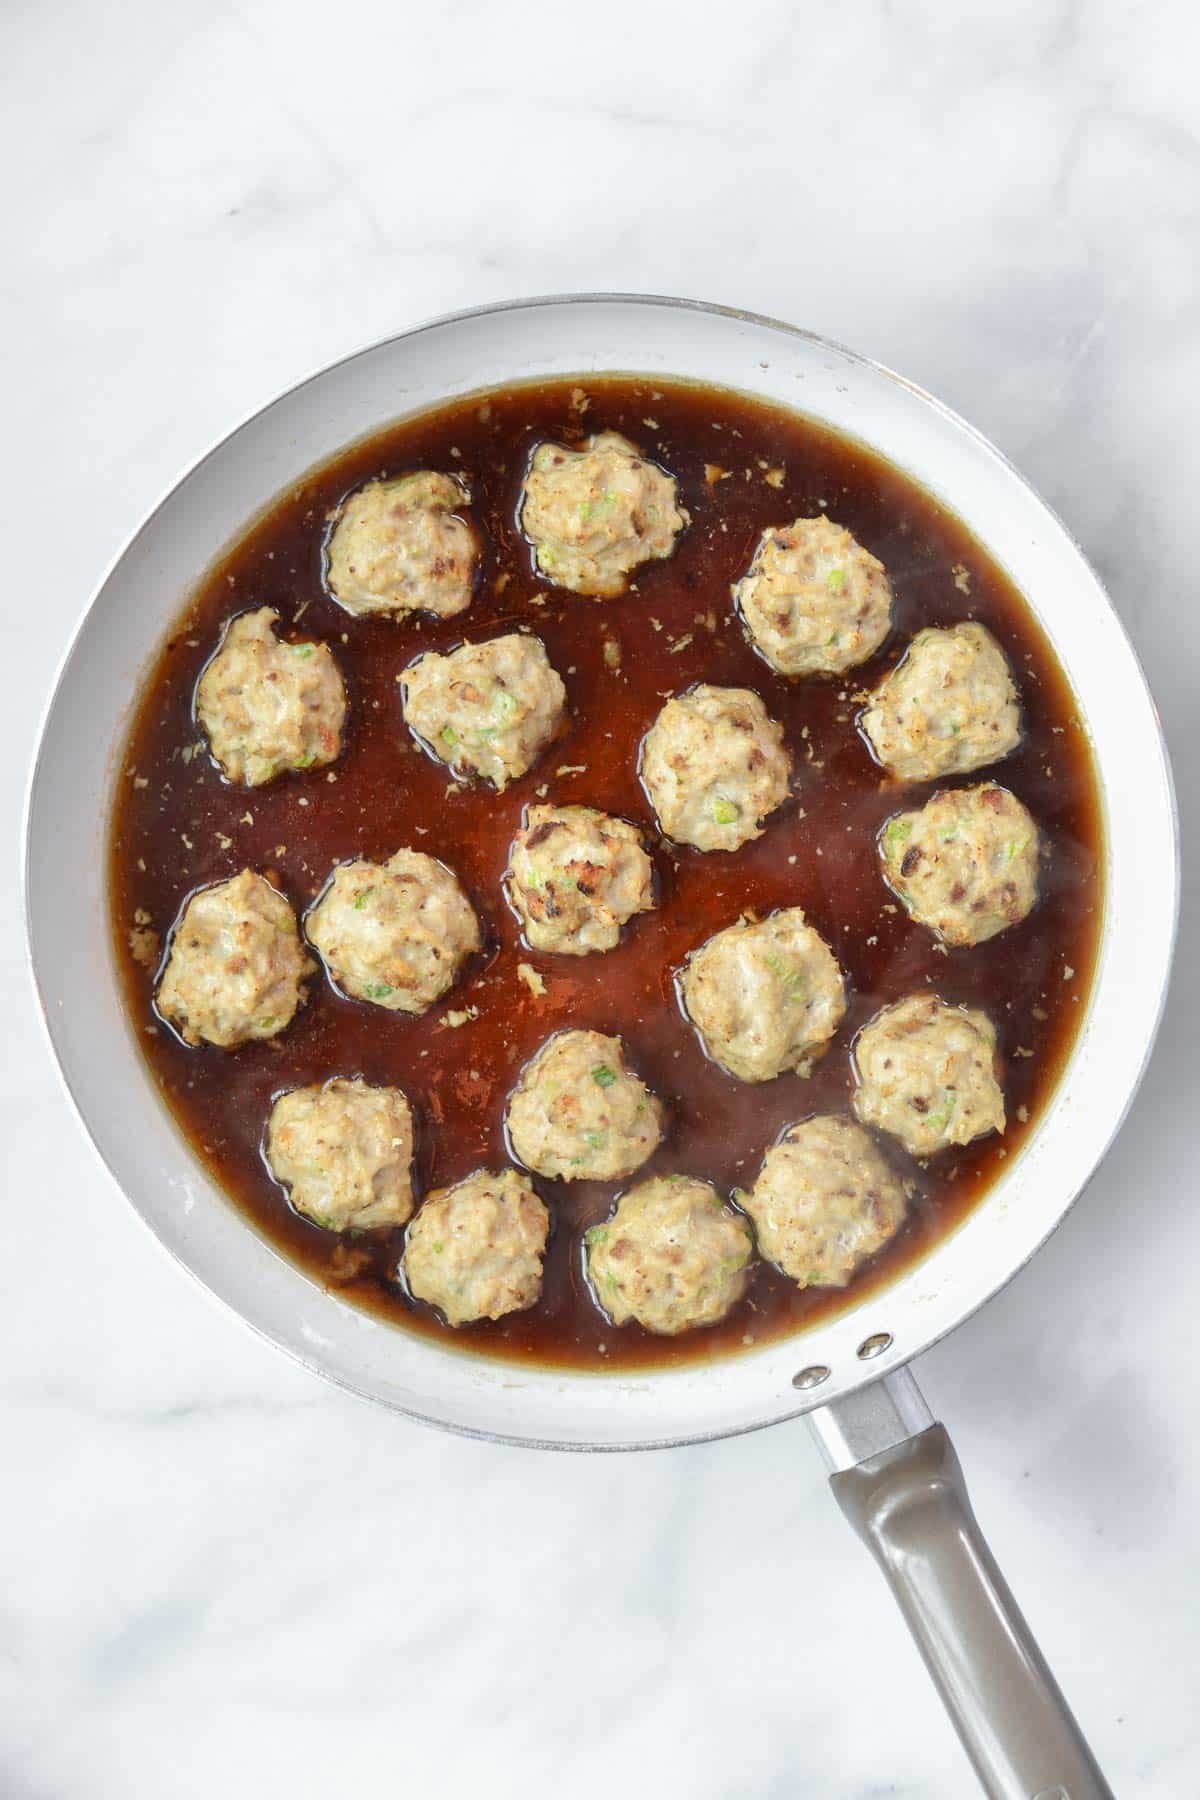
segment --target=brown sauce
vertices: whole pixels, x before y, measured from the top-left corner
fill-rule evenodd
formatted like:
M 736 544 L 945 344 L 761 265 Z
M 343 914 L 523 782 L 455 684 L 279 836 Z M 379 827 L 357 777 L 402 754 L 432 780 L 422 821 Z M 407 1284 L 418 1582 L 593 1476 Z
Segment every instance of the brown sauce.
M 730 1189 L 753 1178 L 763 1151 L 792 1121 L 849 1104 L 849 1043 L 879 1006 L 930 984 L 948 1001 L 985 1007 L 999 1027 L 1009 1129 L 916 1169 L 889 1147 L 919 1186 L 906 1226 L 848 1290 L 855 1299 L 921 1256 L 975 1205 L 1035 1124 L 1071 1049 L 1087 1000 L 1101 911 L 1101 825 L 1090 754 L 1065 677 L 1018 592 L 962 524 L 882 458 L 802 417 L 725 390 L 613 376 L 532 384 L 456 402 L 355 444 L 277 500 L 202 580 L 161 652 L 136 711 L 118 784 L 111 833 L 111 914 L 129 1009 L 157 1084 L 190 1145 L 257 1228 L 315 1279 L 395 1323 L 490 1354 L 568 1365 L 639 1365 L 708 1356 L 789 1332 L 847 1304 L 845 1292 L 803 1291 L 760 1263 L 744 1300 L 720 1325 L 667 1341 L 605 1320 L 581 1275 L 581 1232 L 612 1209 L 615 1185 L 536 1181 L 554 1216 L 541 1303 L 528 1312 L 450 1332 L 397 1278 L 402 1232 L 339 1240 L 294 1214 L 259 1153 L 266 1117 L 280 1090 L 342 1073 L 403 1087 L 419 1116 L 417 1193 L 505 1161 L 502 1106 L 521 1065 L 555 1028 L 573 1024 L 623 1036 L 634 1064 L 671 1108 L 669 1137 L 637 1177 L 684 1170 Z M 419 1020 L 340 998 L 321 973 L 294 1024 L 276 1040 L 231 1052 L 186 1048 L 152 1013 L 153 975 L 129 951 L 135 917 L 164 939 L 190 891 L 250 866 L 267 872 L 302 912 L 339 859 L 384 858 L 403 845 L 438 854 L 461 876 L 488 931 L 488 948 L 449 995 Z M 881 880 L 874 847 L 878 825 L 916 792 L 886 781 L 855 729 L 858 705 L 918 627 L 970 618 L 984 621 L 1006 649 L 1021 688 L 1027 733 L 1018 751 L 991 771 L 1031 808 L 1049 844 L 1039 903 L 1027 921 L 982 946 L 947 953 L 907 918 Z M 739 1084 L 709 1062 L 678 1008 L 671 978 L 687 951 L 743 913 L 799 904 L 833 947 L 851 984 L 848 1018 L 811 1077 Z M 627 596 L 604 604 L 537 581 L 515 512 L 530 447 L 546 435 L 569 442 L 605 427 L 621 431 L 676 475 L 691 522 L 670 561 L 643 566 Z M 229 615 L 265 603 L 334 647 L 351 697 L 343 754 L 333 769 L 286 776 L 262 790 L 231 788 L 210 761 L 192 714 L 195 683 Z M 663 845 L 636 775 L 638 743 L 666 697 L 698 681 L 754 687 L 783 726 L 795 761 L 794 796 L 740 853 L 709 855 Z M 324 594 L 321 550 L 331 509 L 364 479 L 413 467 L 455 470 L 468 480 L 484 554 L 472 609 L 456 620 L 354 621 Z M 896 630 L 878 657 L 839 681 L 787 681 L 752 653 L 729 602 L 763 527 L 825 510 L 886 563 L 896 596 Z M 482 785 L 453 790 L 448 772 L 414 745 L 401 719 L 398 674 L 416 654 L 519 626 L 536 630 L 567 685 L 572 724 L 537 766 L 500 796 Z M 527 802 L 552 800 L 589 804 L 638 821 L 655 851 L 660 905 L 633 921 L 617 951 L 578 959 L 528 952 L 500 893 L 508 846 Z M 517 975 L 523 960 L 545 979 L 541 998 Z M 446 1014 L 470 1008 L 479 1014 L 455 1028 Z M 619 671 L 605 657 L 606 638 L 619 646 Z M 731 471 L 710 483 L 706 464 Z

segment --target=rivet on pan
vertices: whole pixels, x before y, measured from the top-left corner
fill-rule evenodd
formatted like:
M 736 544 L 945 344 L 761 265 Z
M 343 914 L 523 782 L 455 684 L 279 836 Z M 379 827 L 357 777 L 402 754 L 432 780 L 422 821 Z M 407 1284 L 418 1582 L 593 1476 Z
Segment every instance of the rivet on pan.
M 858 1347 L 857 1356 L 863 1360 L 868 1360 L 876 1357 L 891 1347 L 893 1340 L 892 1334 L 885 1332 L 880 1332 L 869 1337 Z
M 793 1377 L 792 1385 L 796 1388 L 804 1390 L 815 1388 L 827 1380 L 831 1372 L 830 1367 L 823 1365 L 812 1365 L 802 1370 Z

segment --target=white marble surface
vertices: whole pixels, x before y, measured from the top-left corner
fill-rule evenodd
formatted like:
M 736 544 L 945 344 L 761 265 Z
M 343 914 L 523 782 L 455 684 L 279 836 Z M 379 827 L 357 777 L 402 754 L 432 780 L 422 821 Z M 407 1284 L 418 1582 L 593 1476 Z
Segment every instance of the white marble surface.
M 213 435 L 313 365 L 432 312 L 519 293 L 599 287 L 693 293 L 776 313 L 860 346 L 937 390 L 996 437 L 1058 506 L 1107 575 L 1158 691 L 1180 778 L 1189 887 L 1177 984 L 1157 1056 L 1133 1117 L 1088 1196 L 1033 1267 L 922 1366 L 922 1381 L 956 1433 L 982 1518 L 1121 1795 L 1176 1800 L 1200 1790 L 1196 1678 L 1196 1168 L 1194 1024 L 1200 993 L 1195 898 L 1197 392 L 1200 376 L 1196 10 L 1180 0 L 1150 10 L 1117 0 L 912 0 L 802 8 L 761 0 L 688 9 L 636 0 L 583 9 L 483 0 L 438 10 L 380 1 L 244 0 L 188 8 L 139 0 L 9 0 L 0 19 L 0 141 L 6 174 L 3 482 L 9 627 L 0 791 L 9 843 L 43 690 L 97 573 L 143 510 Z M 567 1459 L 467 1444 L 422 1431 L 323 1388 L 214 1311 L 158 1253 L 99 1173 L 57 1090 L 26 988 L 15 882 L 7 884 L 0 937 L 5 1195 L 0 1521 L 0 1793 L 15 1800 L 200 1800 L 200 1796 L 535 1796 L 962 1800 L 971 1778 L 875 1573 L 834 1509 L 802 1426 L 701 1450 L 626 1459 Z

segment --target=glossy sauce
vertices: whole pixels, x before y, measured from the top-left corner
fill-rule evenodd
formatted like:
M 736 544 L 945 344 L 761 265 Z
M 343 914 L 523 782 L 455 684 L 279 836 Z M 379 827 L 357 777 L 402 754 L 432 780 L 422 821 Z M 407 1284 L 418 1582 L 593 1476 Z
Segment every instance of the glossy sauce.
M 1006 1133 L 914 1166 L 894 1143 L 886 1151 L 918 1185 L 906 1227 L 847 1290 L 852 1297 L 890 1278 L 956 1224 L 1018 1149 L 1055 1084 L 1085 1009 L 1101 912 L 1100 818 L 1090 755 L 1064 675 L 1019 594 L 961 523 L 886 461 L 802 417 L 723 390 L 627 377 L 587 378 L 478 395 L 390 428 L 346 451 L 279 499 L 214 566 L 188 604 L 145 685 L 118 781 L 110 842 L 113 926 L 132 1022 L 166 1101 L 193 1148 L 258 1229 L 319 1281 L 397 1323 L 491 1354 L 569 1365 L 635 1365 L 709 1356 L 788 1332 L 846 1304 L 847 1292 L 799 1289 L 759 1263 L 743 1303 L 720 1325 L 667 1340 L 604 1319 L 581 1272 L 581 1232 L 610 1212 L 619 1184 L 536 1182 L 555 1218 L 538 1307 L 453 1332 L 405 1291 L 398 1273 L 402 1231 L 336 1239 L 293 1213 L 260 1154 L 266 1119 L 279 1091 L 342 1073 L 403 1087 L 419 1116 L 417 1194 L 505 1160 L 503 1102 L 522 1064 L 555 1028 L 571 1025 L 622 1035 L 632 1061 L 671 1110 L 667 1140 L 635 1178 L 682 1170 L 731 1189 L 754 1179 L 763 1150 L 796 1119 L 849 1105 L 852 1035 L 881 1006 L 923 987 L 989 1012 L 998 1028 L 1009 1122 Z M 341 998 L 319 973 L 293 1026 L 273 1041 L 229 1051 L 186 1048 L 152 1012 L 153 972 L 131 956 L 130 931 L 141 924 L 165 937 L 191 890 L 251 866 L 267 873 L 302 913 L 340 859 L 384 858 L 403 845 L 439 855 L 460 875 L 486 928 L 488 945 L 445 999 L 419 1020 Z M 984 621 L 1007 651 L 1022 695 L 1027 733 L 1018 752 L 989 770 L 1032 809 L 1048 845 L 1038 905 L 1029 919 L 982 946 L 946 953 L 901 910 L 879 875 L 875 834 L 889 814 L 933 791 L 888 781 L 858 737 L 856 711 L 917 628 L 966 618 Z M 850 1003 L 844 1026 L 810 1078 L 738 1083 L 709 1062 L 678 1007 L 672 976 L 689 950 L 743 913 L 799 904 L 832 946 L 848 976 Z M 571 443 L 598 429 L 618 429 L 675 475 L 691 521 L 670 560 L 642 566 L 624 598 L 597 603 L 538 581 L 515 515 L 528 455 L 544 436 Z M 281 612 L 280 632 L 328 639 L 345 675 L 351 707 L 340 761 L 251 791 L 227 785 L 209 758 L 193 716 L 194 686 L 228 616 L 267 603 Z M 639 742 L 667 696 L 699 681 L 755 688 L 784 727 L 794 761 L 794 793 L 756 842 L 729 856 L 663 844 L 636 774 Z M 365 479 L 418 467 L 452 470 L 467 480 L 484 555 L 475 602 L 459 619 L 353 620 L 323 592 L 323 548 L 332 509 Z M 836 681 L 787 680 L 751 651 L 729 601 L 763 528 L 824 510 L 885 562 L 895 592 L 895 631 L 876 659 Z M 411 740 L 401 717 L 399 673 L 416 654 L 515 628 L 536 630 L 567 686 L 571 724 L 532 771 L 502 794 L 458 784 Z M 575 959 L 529 952 L 501 895 L 508 845 L 530 801 L 592 804 L 640 823 L 654 851 L 659 907 L 633 920 L 615 952 Z M 523 961 L 544 979 L 541 997 L 517 973 Z

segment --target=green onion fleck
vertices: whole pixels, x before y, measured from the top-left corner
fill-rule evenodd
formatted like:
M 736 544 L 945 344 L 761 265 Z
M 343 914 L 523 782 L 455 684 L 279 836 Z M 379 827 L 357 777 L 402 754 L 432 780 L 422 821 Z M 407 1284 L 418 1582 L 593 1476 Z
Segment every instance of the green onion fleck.
M 585 1231 L 585 1241 L 588 1245 L 605 1243 L 608 1236 L 608 1227 L 604 1225 L 597 1225 Z
M 835 594 L 839 593 L 845 588 L 845 571 L 840 566 L 830 570 L 827 575 L 825 584 L 829 592 Z
M 734 823 L 738 817 L 740 808 L 727 798 L 717 797 L 712 804 L 712 816 L 717 825 L 726 825 Z
M 376 887 L 372 886 L 361 891 L 355 898 L 353 902 L 353 906 L 355 910 L 363 910 L 366 906 L 369 896 L 374 893 Z
M 364 984 L 363 991 L 364 997 L 373 1000 L 384 999 L 395 991 L 392 985 L 382 982 Z
M 764 959 L 768 967 L 785 988 L 792 999 L 801 997 L 804 986 L 804 970 L 788 966 L 775 952 L 767 952 Z
M 912 832 L 912 820 L 903 818 L 896 818 L 888 822 L 885 834 L 886 840 L 890 845 L 904 841 Z
M 446 725 L 442 730 L 440 734 L 441 740 L 449 747 L 453 748 L 459 742 L 459 735 L 455 729 L 450 725 Z
M 607 1064 L 601 1064 L 592 1068 L 591 1073 L 593 1080 L 603 1088 L 607 1088 L 617 1080 L 616 1072 Z

